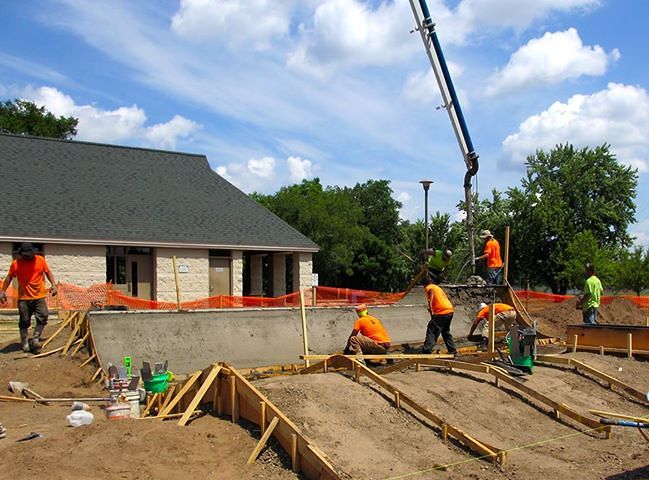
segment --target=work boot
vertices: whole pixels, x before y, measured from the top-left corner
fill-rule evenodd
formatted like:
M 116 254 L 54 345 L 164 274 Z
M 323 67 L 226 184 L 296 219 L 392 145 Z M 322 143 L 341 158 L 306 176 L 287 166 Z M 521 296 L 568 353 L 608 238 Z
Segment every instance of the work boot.
M 38 323 L 35 327 L 34 331 L 34 335 L 31 341 L 31 350 L 35 353 L 39 353 L 41 349 L 41 347 L 40 338 L 45 325 L 39 324 Z
M 20 337 L 22 350 L 27 353 L 30 352 L 30 347 L 28 339 L 28 329 L 20 329 Z

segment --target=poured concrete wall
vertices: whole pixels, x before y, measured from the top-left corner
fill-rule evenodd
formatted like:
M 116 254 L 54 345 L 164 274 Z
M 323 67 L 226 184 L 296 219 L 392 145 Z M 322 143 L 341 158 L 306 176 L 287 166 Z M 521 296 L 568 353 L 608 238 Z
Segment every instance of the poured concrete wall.
M 143 360 L 153 362 L 169 359 L 169 369 L 176 373 L 188 373 L 203 368 L 210 363 L 225 361 L 242 368 L 280 364 L 300 363 L 299 355 L 303 354 L 301 316 L 299 308 L 265 308 L 261 309 L 223 309 L 207 311 L 177 312 L 92 312 L 90 316 L 93 335 L 103 366 L 108 362 L 119 364 L 124 356 L 132 357 L 133 364 L 139 367 Z M 327 354 L 342 350 L 351 331 L 356 317 L 352 307 L 308 307 L 306 311 L 309 351 L 314 354 Z M 407 302 L 388 306 L 370 306 L 369 311 L 383 322 L 394 343 L 423 341 L 430 316 L 425 308 L 423 290 L 419 289 L 409 295 Z M 466 336 L 479 304 L 484 294 L 480 298 L 468 296 L 468 301 L 456 303 L 451 332 L 456 336 Z M 448 290 L 452 301 L 456 294 L 461 298 L 467 293 Z

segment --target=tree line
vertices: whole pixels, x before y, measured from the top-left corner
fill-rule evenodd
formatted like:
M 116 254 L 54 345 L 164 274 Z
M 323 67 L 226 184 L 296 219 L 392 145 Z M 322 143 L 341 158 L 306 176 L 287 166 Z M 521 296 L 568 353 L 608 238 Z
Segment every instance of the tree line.
M 594 263 L 604 284 L 613 291 L 629 290 L 639 294 L 649 287 L 649 249 L 633 247 L 628 228 L 635 220 L 636 205 L 637 171 L 619 164 L 607 145 L 578 149 L 566 143 L 547 152 L 539 150 L 526 158 L 526 171 L 519 185 L 502 192 L 493 189 L 488 199 L 473 198 L 474 232 L 489 228 L 503 244 L 505 226 L 510 225 L 509 282 L 523 287 L 548 288 L 557 294 L 582 286 L 584 265 L 588 262 Z M 391 292 L 402 291 L 418 271 L 422 262 L 421 251 L 425 243 L 425 227 L 423 219 L 412 222 L 399 218 L 401 203 L 394 199 L 389 180 L 371 180 L 353 187 L 323 186 L 316 178 L 282 188 L 273 195 L 251 194 L 253 198 L 319 245 L 321 250 L 314 255 L 314 268 L 322 285 Z M 76 135 L 78 118 L 57 116 L 31 102 L 16 99 L 0 103 L 0 132 L 70 139 Z M 466 224 L 462 221 L 452 221 L 449 214 L 437 212 L 429 220 L 429 246 L 451 250 L 455 253 L 446 273 L 446 281 L 462 284 L 471 273 Z M 465 211 L 464 201 L 456 205 L 460 211 Z M 481 252 L 481 243 L 476 237 L 477 253 Z

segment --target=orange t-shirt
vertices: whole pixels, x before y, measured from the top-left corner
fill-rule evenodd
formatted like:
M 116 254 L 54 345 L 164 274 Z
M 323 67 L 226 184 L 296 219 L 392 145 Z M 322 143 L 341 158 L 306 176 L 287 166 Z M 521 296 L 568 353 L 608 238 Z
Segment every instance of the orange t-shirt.
M 493 238 L 486 242 L 485 247 L 483 253 L 488 255 L 487 260 L 487 268 L 496 268 L 501 267 L 503 263 L 501 258 L 500 251 L 500 246 L 498 241 Z
M 363 336 L 368 337 L 378 343 L 389 343 L 391 340 L 387 332 L 381 323 L 377 318 L 370 315 L 365 315 L 360 317 L 355 321 L 353 329 L 359 331 Z
M 494 303 L 494 311 L 495 309 L 494 315 L 501 313 L 506 311 L 513 310 L 513 307 L 509 305 L 501 303 Z M 480 310 L 477 315 L 477 319 L 487 319 L 489 312 L 489 305 L 488 305 Z
M 33 260 L 25 260 L 21 258 L 13 260 L 10 267 L 9 276 L 18 278 L 19 287 L 19 300 L 33 300 L 43 298 L 48 296 L 48 291 L 45 284 L 45 273 L 50 271 L 45 258 L 39 255 L 35 255 Z
M 434 284 L 430 284 L 425 287 L 426 296 L 431 314 L 436 315 L 444 315 L 454 312 L 453 306 L 442 289 L 438 286 Z

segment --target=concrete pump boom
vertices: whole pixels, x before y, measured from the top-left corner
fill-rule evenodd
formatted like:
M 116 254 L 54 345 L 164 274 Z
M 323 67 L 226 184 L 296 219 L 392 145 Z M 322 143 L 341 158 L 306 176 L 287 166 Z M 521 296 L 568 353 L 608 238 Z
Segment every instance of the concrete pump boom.
M 465 162 L 467 170 L 464 177 L 464 182 L 466 209 L 466 220 L 469 245 L 471 256 L 472 271 L 475 272 L 475 250 L 473 232 L 472 203 L 471 189 L 472 185 L 472 178 L 478 172 L 478 156 L 474 149 L 444 56 L 425 0 L 409 0 L 414 15 L 416 20 L 417 28 L 421 36 L 441 93 L 444 107 L 447 111 Z

